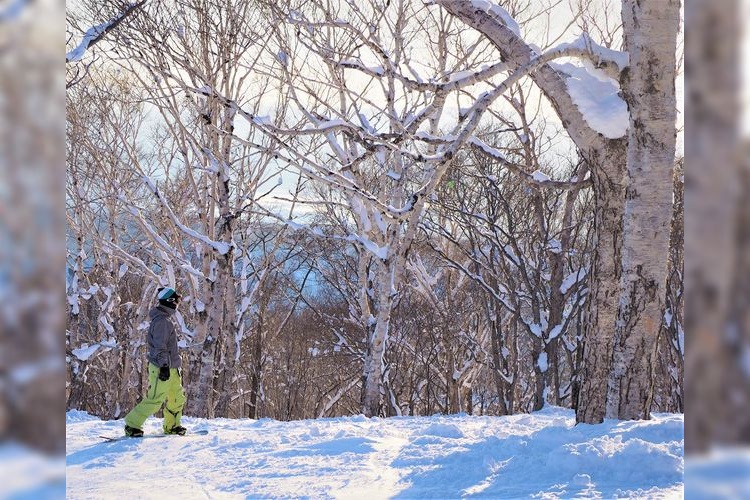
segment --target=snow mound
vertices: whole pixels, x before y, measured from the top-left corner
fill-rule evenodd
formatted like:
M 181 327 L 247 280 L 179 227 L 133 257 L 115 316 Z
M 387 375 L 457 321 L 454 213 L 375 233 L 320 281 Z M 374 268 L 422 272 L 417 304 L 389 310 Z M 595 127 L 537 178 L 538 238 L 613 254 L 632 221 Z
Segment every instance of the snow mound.
M 457 425 L 442 423 L 434 423 L 427 427 L 423 432 L 424 435 L 455 439 L 459 439 L 464 437 L 464 433 Z
M 87 412 L 78 410 L 71 410 L 66 413 L 66 424 L 78 423 L 82 422 L 93 421 L 101 421 L 98 417 L 91 415 Z

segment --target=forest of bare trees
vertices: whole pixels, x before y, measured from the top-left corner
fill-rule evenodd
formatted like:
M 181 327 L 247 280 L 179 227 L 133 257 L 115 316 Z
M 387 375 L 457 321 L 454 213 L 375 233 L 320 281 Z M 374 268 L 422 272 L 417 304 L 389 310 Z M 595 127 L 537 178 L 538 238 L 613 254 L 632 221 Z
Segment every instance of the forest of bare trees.
M 157 0 L 128 4 L 82 0 L 68 11 L 67 170 L 67 407 L 119 419 L 135 404 L 147 383 L 145 333 L 158 286 L 175 286 L 185 298 L 177 313 L 189 416 L 294 419 L 360 414 L 382 416 L 457 413 L 501 415 L 535 411 L 547 404 L 576 408 L 578 422 L 643 418 L 655 411 L 683 412 L 683 165 L 676 150 L 680 7 L 676 1 L 620 2 L 407 0 Z M 89 27 L 96 44 L 78 45 Z

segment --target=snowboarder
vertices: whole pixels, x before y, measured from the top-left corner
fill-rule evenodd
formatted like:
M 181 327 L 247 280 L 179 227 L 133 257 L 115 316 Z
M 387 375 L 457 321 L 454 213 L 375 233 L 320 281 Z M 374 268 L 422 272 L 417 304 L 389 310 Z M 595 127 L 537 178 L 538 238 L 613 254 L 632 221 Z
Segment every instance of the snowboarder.
M 180 425 L 182 410 L 186 400 L 182 386 L 180 369 L 181 361 L 178 351 L 176 329 L 172 319 L 181 297 L 172 287 L 158 288 L 158 305 L 150 310 L 149 315 L 151 320 L 148 332 L 148 361 L 149 387 L 142 400 L 125 416 L 125 435 L 132 437 L 143 437 L 142 426 L 146 419 L 157 412 L 165 402 L 163 425 L 164 433 L 184 435 L 187 430 Z

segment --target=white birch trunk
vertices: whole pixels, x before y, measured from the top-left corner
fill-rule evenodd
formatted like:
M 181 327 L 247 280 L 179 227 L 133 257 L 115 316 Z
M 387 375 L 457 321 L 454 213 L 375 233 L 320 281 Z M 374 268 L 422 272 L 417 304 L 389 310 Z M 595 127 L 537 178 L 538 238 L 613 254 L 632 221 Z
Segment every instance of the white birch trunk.
M 622 270 L 619 295 L 619 309 L 614 341 L 613 366 L 608 381 L 607 418 L 648 419 L 652 399 L 654 359 L 663 315 L 669 253 L 670 224 L 672 212 L 672 188 L 676 135 L 676 101 L 675 97 L 676 49 L 680 4 L 679 0 L 655 0 L 639 2 L 627 0 L 622 2 L 626 48 L 630 55 L 630 68 L 622 82 L 625 99 L 631 112 L 627 152 L 627 183 L 623 227 Z
M 376 325 L 369 343 L 367 356 L 365 361 L 362 406 L 363 414 L 368 417 L 376 416 L 380 413 L 383 369 L 383 362 L 388 338 L 393 301 L 393 297 L 390 289 L 391 273 L 389 266 L 383 265 L 378 274 L 378 293 Z
M 621 272 L 620 251 L 620 242 L 622 238 L 622 226 L 624 187 L 623 180 L 625 145 L 624 141 L 612 141 L 612 145 L 603 156 L 594 158 L 591 172 L 596 200 L 594 226 L 596 242 L 589 277 L 589 293 L 586 332 L 584 336 L 583 361 L 580 373 L 580 390 L 576 410 L 576 421 L 586 423 L 601 423 L 605 415 L 608 377 L 611 369 L 613 339 L 617 317 L 619 280 Z

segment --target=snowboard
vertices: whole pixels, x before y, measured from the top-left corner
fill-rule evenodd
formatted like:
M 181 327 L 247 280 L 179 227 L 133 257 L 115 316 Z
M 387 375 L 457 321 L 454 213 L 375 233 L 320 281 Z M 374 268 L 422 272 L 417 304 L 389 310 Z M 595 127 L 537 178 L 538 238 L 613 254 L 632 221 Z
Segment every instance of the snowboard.
M 134 437 L 123 435 L 114 437 L 110 436 L 100 436 L 98 437 L 105 440 L 108 442 L 114 442 L 122 440 L 131 439 L 135 440 L 155 438 L 178 437 L 187 437 L 201 435 L 207 435 L 209 430 L 198 430 L 196 431 L 188 431 L 185 435 L 181 436 L 177 434 L 146 434 L 141 437 Z

